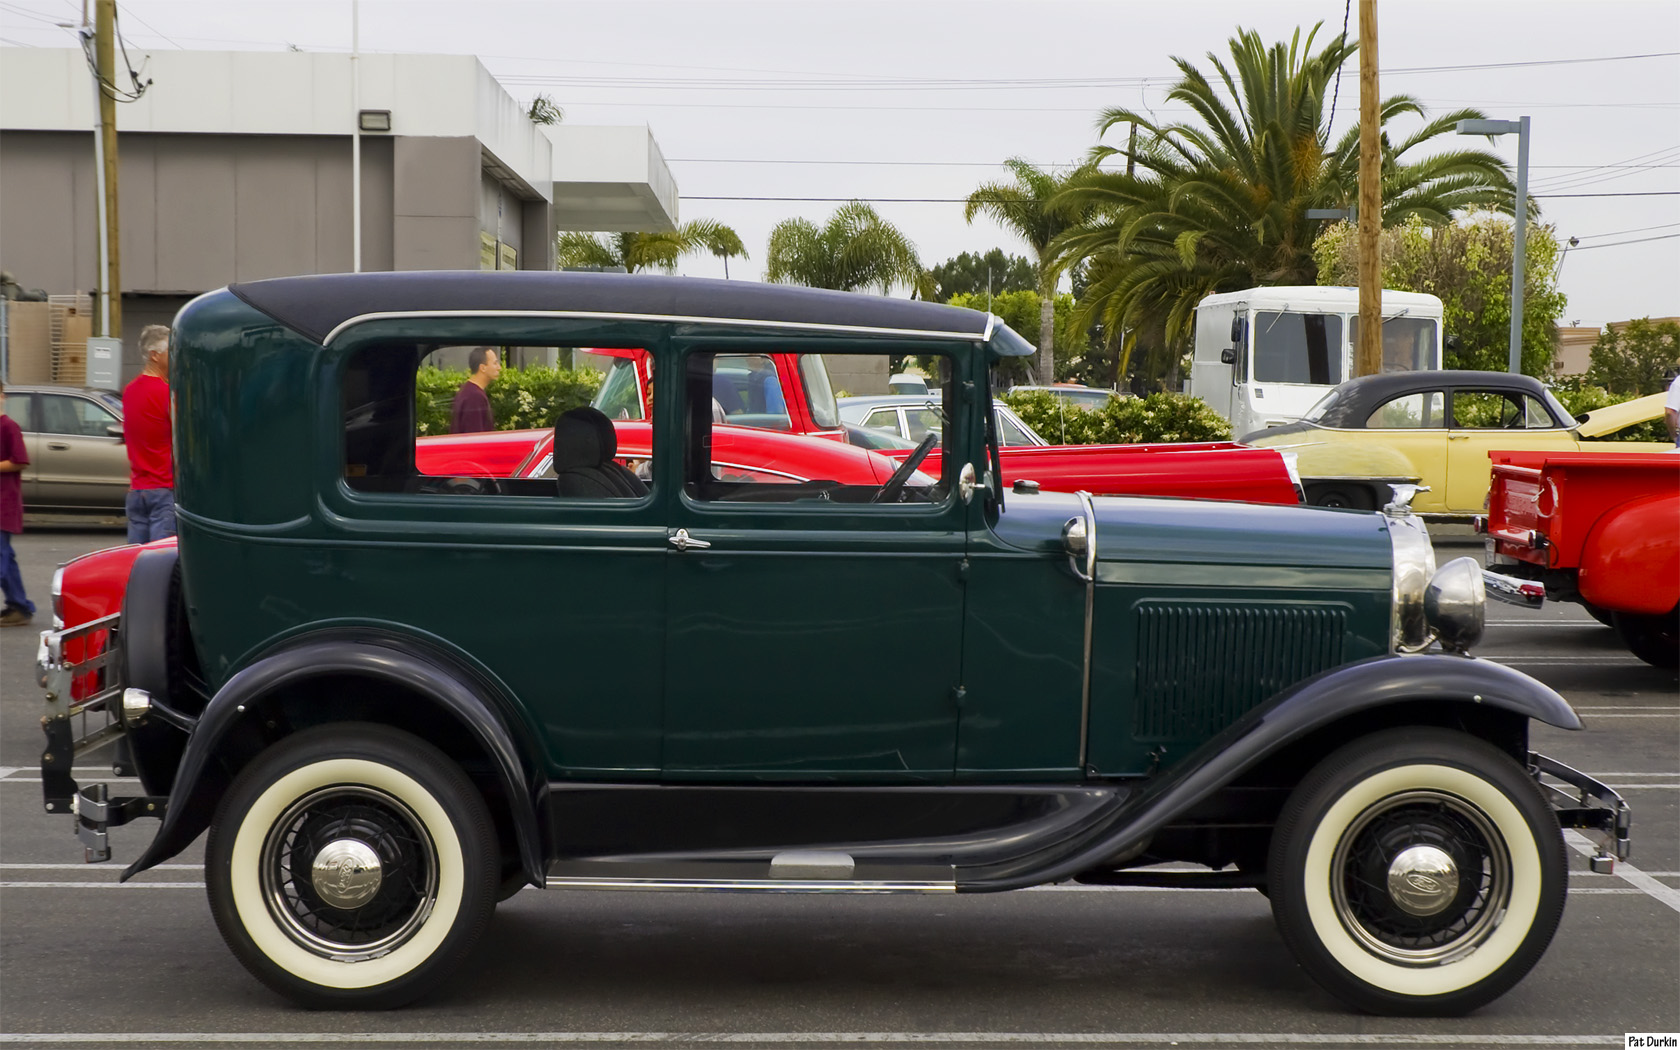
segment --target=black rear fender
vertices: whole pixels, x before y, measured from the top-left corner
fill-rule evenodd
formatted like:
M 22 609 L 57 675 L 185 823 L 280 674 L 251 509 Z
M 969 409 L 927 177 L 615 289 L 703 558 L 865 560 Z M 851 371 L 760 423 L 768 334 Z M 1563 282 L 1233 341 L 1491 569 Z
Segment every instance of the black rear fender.
M 311 636 L 257 660 L 236 675 L 209 701 L 181 756 L 163 825 L 145 852 L 123 873 L 124 880 L 180 852 L 208 827 L 221 796 L 238 772 L 266 747 L 296 731 L 328 722 L 369 722 L 397 727 L 429 741 L 457 761 L 485 796 L 495 818 L 510 872 L 540 886 L 543 882 L 545 849 L 535 809 L 543 778 L 541 761 L 527 728 L 510 714 L 511 708 L 477 673 L 401 638 L 360 636 Z

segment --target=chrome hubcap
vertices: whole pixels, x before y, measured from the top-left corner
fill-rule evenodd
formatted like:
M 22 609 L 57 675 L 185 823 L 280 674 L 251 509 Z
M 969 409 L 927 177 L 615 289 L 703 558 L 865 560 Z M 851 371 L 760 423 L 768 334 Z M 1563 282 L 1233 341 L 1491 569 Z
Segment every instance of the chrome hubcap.
M 311 878 L 315 891 L 325 903 L 340 909 L 355 908 L 367 902 L 379 891 L 383 876 L 379 857 L 372 847 L 357 839 L 339 839 L 323 846 L 311 865 Z
M 1447 907 L 1456 897 L 1459 887 L 1457 866 L 1447 851 L 1431 845 L 1416 845 L 1399 852 L 1389 867 L 1387 880 L 1389 893 L 1398 907 L 1410 915 L 1421 916 L 1435 915 Z

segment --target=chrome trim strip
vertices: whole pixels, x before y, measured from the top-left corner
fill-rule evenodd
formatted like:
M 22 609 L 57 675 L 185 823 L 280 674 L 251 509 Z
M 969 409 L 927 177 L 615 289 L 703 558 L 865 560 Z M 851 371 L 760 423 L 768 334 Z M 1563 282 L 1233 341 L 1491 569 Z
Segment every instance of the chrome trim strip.
M 575 876 L 548 876 L 544 887 L 550 889 L 628 890 L 876 894 L 883 893 L 955 893 L 955 881 L 782 879 L 599 878 Z
M 1085 594 L 1081 715 L 1079 741 L 1079 769 L 1087 769 L 1089 727 L 1091 706 L 1094 597 L 1098 543 L 1097 520 L 1091 495 L 1088 491 L 1081 490 L 1075 494 L 1080 499 L 1087 532 L 1084 570 Z
M 773 321 L 760 319 L 658 314 L 638 314 L 592 311 L 464 310 L 423 311 L 393 311 L 358 315 L 342 322 L 329 332 L 320 345 L 328 347 L 347 329 L 370 321 L 433 318 L 529 318 L 642 321 L 726 326 L 733 325 L 752 328 L 914 338 L 969 342 L 983 342 L 989 333 L 970 333 L 839 325 L 804 322 Z
M 998 323 L 998 318 L 988 310 L 986 317 L 986 325 L 981 338 L 985 340 L 989 341 Z

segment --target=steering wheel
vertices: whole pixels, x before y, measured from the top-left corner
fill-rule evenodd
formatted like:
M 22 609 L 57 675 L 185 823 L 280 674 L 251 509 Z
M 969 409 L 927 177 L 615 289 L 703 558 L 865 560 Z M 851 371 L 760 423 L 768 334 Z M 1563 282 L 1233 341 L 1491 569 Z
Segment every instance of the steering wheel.
M 906 459 L 889 478 L 871 501 L 872 503 L 900 501 L 910 477 L 927 457 L 938 442 L 938 433 L 930 430 Z
M 422 493 L 451 495 L 500 495 L 504 493 L 498 478 L 486 476 L 454 476 L 452 477 L 421 477 L 411 490 Z

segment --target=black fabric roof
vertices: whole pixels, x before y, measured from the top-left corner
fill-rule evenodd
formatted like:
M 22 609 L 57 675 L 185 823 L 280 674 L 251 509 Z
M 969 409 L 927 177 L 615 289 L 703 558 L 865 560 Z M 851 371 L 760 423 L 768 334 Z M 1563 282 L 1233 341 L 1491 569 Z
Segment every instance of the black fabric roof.
M 630 274 L 527 271 L 415 271 L 287 277 L 230 285 L 229 291 L 249 305 L 318 343 L 349 318 L 372 313 L 476 310 L 507 311 L 568 311 L 700 317 L 730 320 L 790 322 L 980 335 L 985 331 L 986 316 L 975 311 L 903 299 L 753 282 Z
M 1551 400 L 1542 384 L 1532 377 L 1502 372 L 1463 370 L 1434 370 L 1384 373 L 1347 380 L 1337 388 L 1338 398 L 1318 422 L 1327 427 L 1342 428 L 1360 428 L 1380 405 L 1395 397 L 1411 393 L 1470 387 L 1526 393 L 1549 403 Z

